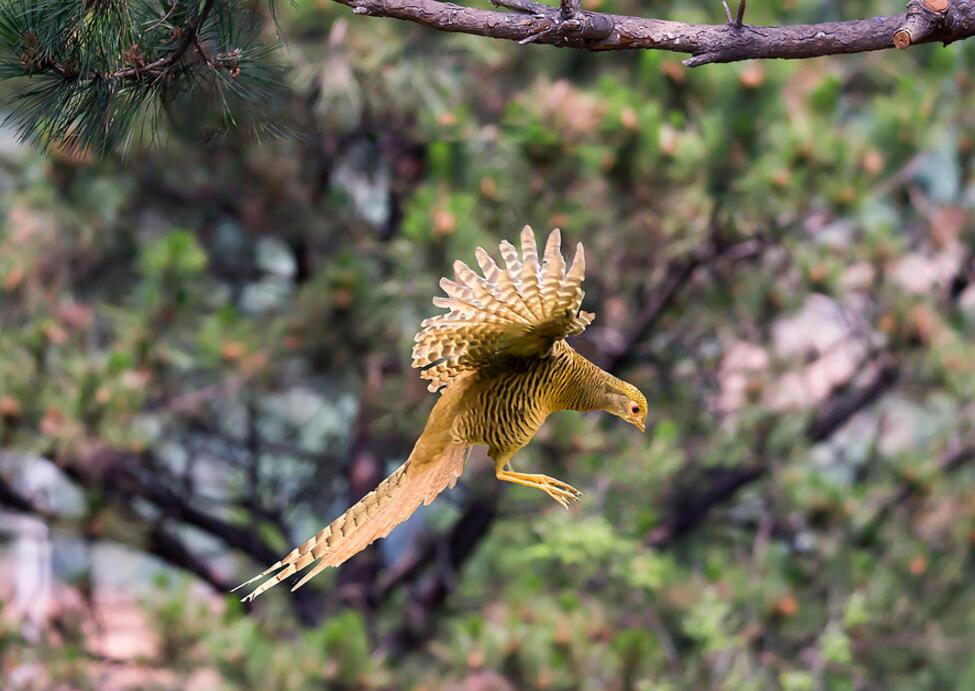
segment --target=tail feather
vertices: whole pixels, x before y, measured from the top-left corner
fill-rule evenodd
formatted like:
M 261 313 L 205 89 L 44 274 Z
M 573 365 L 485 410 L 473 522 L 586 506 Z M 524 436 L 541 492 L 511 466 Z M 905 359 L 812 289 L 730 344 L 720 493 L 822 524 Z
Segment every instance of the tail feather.
M 277 584 L 315 562 L 315 566 L 291 590 L 295 590 L 326 568 L 339 565 L 378 539 L 384 537 L 416 511 L 420 504 L 428 505 L 445 489 L 452 487 L 463 472 L 468 447 L 461 445 L 450 445 L 441 455 L 429 460 L 408 460 L 362 499 L 329 525 L 260 574 L 239 585 L 235 590 L 262 579 L 266 579 L 241 601 L 251 601 Z

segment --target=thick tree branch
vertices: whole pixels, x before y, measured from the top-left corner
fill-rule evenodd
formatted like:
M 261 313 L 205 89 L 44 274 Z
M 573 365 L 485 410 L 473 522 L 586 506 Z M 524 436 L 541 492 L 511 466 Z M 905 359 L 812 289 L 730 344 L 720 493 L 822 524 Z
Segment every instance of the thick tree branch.
M 478 545 L 489 533 L 497 514 L 498 490 L 469 503 L 463 515 L 447 534 L 429 543 L 419 560 L 410 560 L 411 568 L 398 572 L 386 584 L 386 594 L 393 588 L 416 579 L 423 566 L 432 564 L 436 567 L 424 580 L 419 580 L 409 593 L 402 624 L 390 634 L 388 643 L 393 651 L 400 654 L 417 649 L 433 634 L 437 615 L 442 610 L 451 592 L 455 589 L 461 567 L 474 553 Z
M 814 418 L 807 427 L 805 436 L 810 443 L 816 443 L 826 440 L 837 430 L 844 425 L 857 413 L 870 405 L 895 384 L 899 375 L 899 369 L 891 362 L 882 363 L 871 381 L 862 387 L 834 394 L 831 404 L 825 408 L 822 414 Z
M 39 515 L 46 518 L 47 514 L 38 507 L 28 498 L 19 493 L 0 474 L 0 506 L 21 513 L 25 513 Z
M 167 563 L 195 574 L 219 592 L 225 592 L 233 586 L 220 577 L 207 562 L 196 555 L 174 534 L 167 530 L 161 524 L 157 524 L 149 531 L 147 543 L 142 546 L 146 551 L 158 557 Z M 57 517 L 36 504 L 28 497 L 18 492 L 0 475 L 0 506 L 21 513 L 33 515 L 50 524 L 57 522 Z
M 353 8 L 355 14 L 402 19 L 440 30 L 514 41 L 593 50 L 656 49 L 692 54 L 684 63 L 693 67 L 709 63 L 772 58 L 793 59 L 881 50 L 930 42 L 948 43 L 975 35 L 975 0 L 909 0 L 906 13 L 876 18 L 793 26 L 752 26 L 743 23 L 745 3 L 740 3 L 736 17 L 721 25 L 699 25 L 663 20 L 582 11 L 569 0 L 565 0 L 559 8 L 527 0 L 492 0 L 495 4 L 514 11 L 505 12 L 477 9 L 438 0 L 334 0 Z
M 157 556 L 169 564 L 183 569 L 196 575 L 207 583 L 219 593 L 226 593 L 235 585 L 220 577 L 214 569 L 203 559 L 192 552 L 181 539 L 157 523 L 152 529 L 149 534 L 148 544 L 145 546 L 148 552 Z
M 143 472 L 144 459 L 138 455 L 104 449 L 87 459 L 66 459 L 61 467 L 76 482 L 87 489 L 103 492 L 124 507 L 129 507 L 134 499 L 141 499 L 150 503 L 165 517 L 203 531 L 218 539 L 223 543 L 247 554 L 263 565 L 273 563 L 279 556 L 278 552 L 266 543 L 256 530 L 236 525 L 196 507 L 170 488 L 159 476 Z M 319 592 L 311 588 L 303 588 L 296 592 L 293 601 L 297 615 L 303 623 L 310 626 L 319 624 L 323 611 L 322 601 Z M 174 540 L 157 531 L 150 548 L 168 549 L 175 546 Z M 187 551 L 181 565 L 188 568 L 193 561 Z M 215 577 L 207 581 L 215 584 L 219 581 Z M 169 554 L 177 553 L 170 549 Z

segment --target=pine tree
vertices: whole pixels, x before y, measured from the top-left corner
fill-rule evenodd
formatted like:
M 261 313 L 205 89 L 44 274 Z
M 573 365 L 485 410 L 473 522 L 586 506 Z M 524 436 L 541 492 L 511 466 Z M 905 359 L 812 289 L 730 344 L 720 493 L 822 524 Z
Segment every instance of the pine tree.
M 41 146 L 103 154 L 124 148 L 137 140 L 156 142 L 173 133 L 212 137 L 231 128 L 258 132 L 276 129 L 268 113 L 284 94 L 282 67 L 269 62 L 276 43 L 264 41 L 264 24 L 274 17 L 273 1 L 266 8 L 246 0 L 6 0 L 0 5 L 0 79 L 13 80 L 12 111 L 8 117 L 22 138 Z

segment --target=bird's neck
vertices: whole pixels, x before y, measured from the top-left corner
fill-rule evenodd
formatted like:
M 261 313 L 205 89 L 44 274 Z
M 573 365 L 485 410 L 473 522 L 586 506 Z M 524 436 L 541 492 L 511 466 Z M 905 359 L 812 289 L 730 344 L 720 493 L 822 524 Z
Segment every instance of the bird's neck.
M 567 345 L 566 364 L 571 374 L 566 379 L 566 384 L 559 392 L 558 408 L 566 410 L 585 411 L 603 410 L 607 404 L 607 392 L 616 388 L 621 381 L 585 358 Z

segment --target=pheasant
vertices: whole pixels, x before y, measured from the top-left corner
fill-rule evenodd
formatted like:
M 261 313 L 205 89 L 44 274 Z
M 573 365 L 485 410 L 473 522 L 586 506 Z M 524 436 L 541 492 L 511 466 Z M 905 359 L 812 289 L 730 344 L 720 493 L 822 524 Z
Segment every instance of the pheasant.
M 442 392 L 406 462 L 336 520 L 260 574 L 237 588 L 265 578 L 243 601 L 250 601 L 285 579 L 314 564 L 291 590 L 295 590 L 326 568 L 339 565 L 407 519 L 421 504 L 429 505 L 441 491 L 453 486 L 463 471 L 468 452 L 475 445 L 486 444 L 498 479 L 543 491 L 564 507 L 582 496 L 573 486 L 547 475 L 515 472 L 510 459 L 529 442 L 549 414 L 563 410 L 610 412 L 644 431 L 649 404 L 639 389 L 602 370 L 573 349 L 564 339 L 582 332 L 595 316 L 581 310 L 585 258 L 581 242 L 568 271 L 561 253 L 559 229 L 550 233 L 540 264 L 532 228 L 526 225 L 521 234 L 521 256 L 507 240 L 499 245 L 505 266 L 503 270 L 482 247 L 475 252 L 483 277 L 459 260 L 454 265 L 456 280 L 441 278 L 440 285 L 447 296 L 433 298 L 434 305 L 449 311 L 423 321 L 412 351 L 412 362 L 432 392 Z

